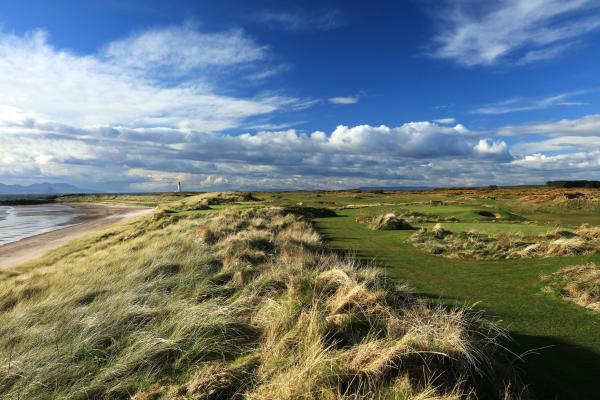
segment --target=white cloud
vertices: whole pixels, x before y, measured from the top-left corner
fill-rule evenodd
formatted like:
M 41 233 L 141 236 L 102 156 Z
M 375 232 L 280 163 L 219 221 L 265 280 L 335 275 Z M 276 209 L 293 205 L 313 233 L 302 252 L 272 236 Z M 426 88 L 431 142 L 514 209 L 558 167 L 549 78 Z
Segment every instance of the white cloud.
M 474 148 L 475 152 L 480 155 L 500 155 L 507 154 L 508 150 L 507 144 L 503 141 L 492 141 L 488 139 L 481 139 L 478 143 Z
M 218 94 L 217 89 L 202 80 L 210 80 L 211 75 L 196 74 L 193 79 L 180 79 L 176 83 L 162 78 L 166 72 L 176 73 L 206 65 L 211 57 L 219 66 L 232 66 L 251 63 L 262 56 L 263 50 L 237 32 L 208 35 L 193 31 L 189 27 L 143 32 L 124 41 L 108 44 L 107 55 L 80 55 L 53 47 L 44 32 L 38 31 L 22 36 L 0 33 L 0 76 L 5 77 L 0 80 L 0 108 L 16 113 L 34 115 L 39 120 L 51 120 L 78 127 L 86 127 L 98 125 L 139 127 L 144 126 L 158 126 L 211 132 L 238 126 L 247 118 L 271 113 L 285 107 L 294 107 L 299 100 L 283 96 L 256 96 L 250 99 Z M 205 51 L 210 57 L 186 62 L 188 56 Z M 190 54 L 182 50 L 189 47 Z
M 530 141 L 520 142 L 515 144 L 511 147 L 511 151 L 513 154 L 520 155 L 544 152 L 549 153 L 560 153 L 578 151 L 583 149 L 590 150 L 600 150 L 600 135 L 598 136 L 565 136 L 551 137 L 550 139 Z
M 558 121 L 518 125 L 505 127 L 498 130 L 498 134 L 507 136 L 518 135 L 532 135 L 565 136 L 600 136 L 600 114 L 592 114 L 576 119 L 563 119 Z
M 538 99 L 532 99 L 514 98 L 490 104 L 485 105 L 473 110 L 473 114 L 494 115 L 518 112 L 537 110 L 560 106 L 578 106 L 585 105 L 585 103 L 570 100 L 571 98 L 586 93 L 583 91 L 578 91 L 576 92 L 570 92 Z
M 529 176 L 528 180 L 541 182 L 545 180 L 564 179 L 591 179 L 600 172 L 600 115 L 589 115 L 578 119 L 564 119 L 558 121 L 505 127 L 498 130 L 498 134 L 518 136 L 520 140 L 511 146 L 511 152 L 516 157 L 508 164 L 511 175 Z M 542 140 L 538 136 L 543 136 Z
M 591 152 L 579 152 L 549 156 L 539 153 L 528 155 L 520 159 L 515 160 L 511 163 L 530 169 L 552 171 L 559 171 L 565 173 L 575 170 L 583 170 L 589 173 L 597 173 L 600 169 L 600 151 L 593 151 Z
M 384 125 L 377 127 L 366 125 L 361 125 L 350 128 L 342 125 L 338 126 L 323 145 L 329 148 L 334 148 L 339 151 L 349 152 L 391 154 L 397 156 L 420 158 L 452 156 L 469 156 L 473 154 L 475 147 L 469 135 L 469 131 L 463 126 L 459 124 L 453 127 L 447 127 L 428 122 L 410 122 L 397 127 L 391 128 Z
M 434 38 L 435 48 L 431 56 L 448 59 L 465 66 L 487 66 L 502 63 L 515 63 L 520 64 L 533 62 L 554 57 L 566 50 L 578 38 L 600 28 L 600 16 L 598 12 L 598 3 L 593 0 L 503 0 L 499 2 L 455 2 L 447 9 L 443 9 L 439 16 L 442 21 L 441 32 Z
M 6 112 L 12 119 L 0 125 L 0 134 L 4 139 L 0 144 L 0 180 L 58 180 L 65 177 L 75 183 L 103 182 L 109 187 L 130 190 L 172 189 L 175 181 L 182 181 L 187 188 L 244 188 L 261 186 L 268 187 L 334 187 L 363 183 L 367 185 L 390 183 L 424 181 L 433 182 L 439 179 L 467 179 L 468 175 L 459 173 L 458 168 L 477 160 L 478 165 L 508 161 L 512 159 L 504 142 L 481 141 L 478 135 L 461 125 L 441 126 L 431 122 L 410 122 L 397 127 L 360 125 L 352 127 L 340 125 L 330 134 L 320 131 L 304 133 L 291 129 L 280 131 L 239 134 L 205 133 L 173 128 L 77 127 Z M 455 162 L 449 170 L 437 170 L 438 166 Z
M 330 103 L 340 105 L 349 105 L 358 103 L 360 97 L 361 96 L 358 95 L 354 96 L 342 96 L 332 97 L 328 99 Z
M 181 74 L 200 69 L 212 67 L 227 67 L 250 63 L 267 59 L 267 49 L 263 46 L 259 46 L 241 31 L 237 30 L 227 32 L 209 33 L 200 32 L 191 24 L 183 25 L 145 31 L 111 43 L 104 50 L 103 55 L 112 62 L 120 67 L 125 66 L 143 70 L 162 70 L 166 69 L 171 72 Z
M 439 119 L 434 119 L 433 121 L 438 123 L 446 125 L 453 124 L 457 121 L 456 120 L 455 118 L 441 118 Z

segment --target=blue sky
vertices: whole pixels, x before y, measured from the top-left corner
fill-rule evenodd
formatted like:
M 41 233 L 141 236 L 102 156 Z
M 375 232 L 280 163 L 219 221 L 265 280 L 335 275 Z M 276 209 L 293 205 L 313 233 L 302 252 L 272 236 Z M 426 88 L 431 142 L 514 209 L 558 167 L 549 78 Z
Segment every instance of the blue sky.
M 112 1 L 0 1 L 0 183 L 67 182 L 90 188 L 111 191 L 171 190 L 178 180 L 188 189 L 201 190 L 277 188 L 337 188 L 367 186 L 434 186 L 538 183 L 557 178 L 600 178 L 600 2 L 584 0 L 474 1 L 299 1 L 295 2 L 267 1 Z

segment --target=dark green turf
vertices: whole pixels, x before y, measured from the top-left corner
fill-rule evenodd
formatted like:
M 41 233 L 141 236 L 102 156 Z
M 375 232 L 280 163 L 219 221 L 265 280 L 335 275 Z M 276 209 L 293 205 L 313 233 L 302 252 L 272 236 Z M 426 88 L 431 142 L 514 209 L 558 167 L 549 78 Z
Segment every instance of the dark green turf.
M 525 371 L 525 380 L 531 384 L 539 399 L 600 399 L 600 315 L 549 295 L 541 294 L 539 288 L 539 276 L 556 270 L 563 266 L 592 261 L 600 262 L 600 256 L 491 261 L 449 259 L 431 255 L 414 248 L 407 240 L 412 231 L 373 231 L 355 222 L 356 210 L 338 211 L 339 217 L 315 219 L 316 223 L 331 247 L 346 251 L 353 251 L 361 258 L 375 261 L 382 266 L 390 277 L 409 282 L 419 293 L 436 301 L 452 304 L 471 304 L 479 302 L 476 307 L 484 310 L 488 317 L 501 320 L 501 324 L 509 330 L 516 342 L 509 347 L 516 353 L 537 349 L 534 353 L 525 356 L 525 362 L 517 365 Z

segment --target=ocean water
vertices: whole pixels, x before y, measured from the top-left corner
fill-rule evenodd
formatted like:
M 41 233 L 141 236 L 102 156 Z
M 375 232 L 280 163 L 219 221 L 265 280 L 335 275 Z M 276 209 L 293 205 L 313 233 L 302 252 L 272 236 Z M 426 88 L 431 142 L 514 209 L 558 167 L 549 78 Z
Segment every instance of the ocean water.
M 83 214 L 81 211 L 68 205 L 60 204 L 42 204 L 40 205 L 0 206 L 0 245 L 20 240 L 24 238 L 47 232 L 75 224 L 74 218 Z

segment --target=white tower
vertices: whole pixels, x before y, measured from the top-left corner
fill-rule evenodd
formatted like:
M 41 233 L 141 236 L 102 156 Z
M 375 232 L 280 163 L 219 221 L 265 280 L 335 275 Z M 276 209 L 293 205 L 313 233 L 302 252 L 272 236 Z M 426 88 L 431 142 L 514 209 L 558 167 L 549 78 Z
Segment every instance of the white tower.
M 175 192 L 180 193 L 181 191 L 181 184 L 179 181 L 177 184 L 177 191 Z

